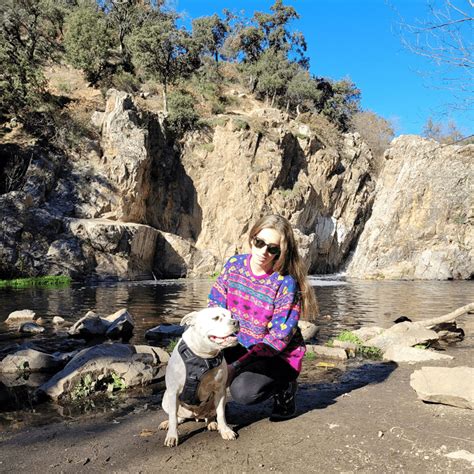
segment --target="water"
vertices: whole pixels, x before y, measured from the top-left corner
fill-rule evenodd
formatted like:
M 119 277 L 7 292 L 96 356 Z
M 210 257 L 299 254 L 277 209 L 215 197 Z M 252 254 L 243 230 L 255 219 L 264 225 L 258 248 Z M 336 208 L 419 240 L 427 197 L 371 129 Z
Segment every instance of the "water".
M 122 308 L 127 308 L 135 319 L 135 329 L 131 344 L 145 343 L 145 331 L 163 322 L 178 323 L 185 314 L 205 306 L 212 282 L 208 279 L 196 280 L 172 280 L 118 283 L 89 286 L 74 284 L 70 287 L 58 289 L 31 288 L 27 289 L 0 289 L 0 351 L 13 343 L 33 341 L 52 351 L 60 339 L 51 323 L 52 316 L 61 316 L 71 324 L 91 310 L 104 317 Z M 396 318 L 402 315 L 407 316 L 414 321 L 440 316 L 468 303 L 474 301 L 474 281 L 377 281 L 347 280 L 337 275 L 310 278 L 319 302 L 321 316 L 316 322 L 320 329 L 318 337 L 321 344 L 345 329 L 356 329 L 364 325 L 391 326 Z M 47 403 L 31 406 L 28 389 L 21 386 L 17 396 L 20 402 L 17 407 L 0 413 L 0 428 L 13 429 L 80 417 L 95 416 L 103 412 L 112 417 L 117 415 L 120 410 L 139 410 L 158 407 L 163 387 L 158 388 L 147 387 L 124 393 L 111 400 L 89 402 L 85 405 L 65 405 Z M 331 369 L 320 369 L 306 364 L 299 380 L 308 388 L 313 387 L 315 382 L 331 383 L 354 372 L 356 361 L 351 360 Z M 30 309 L 43 319 L 46 332 L 40 335 L 25 338 L 18 333 L 17 326 L 7 325 L 4 321 L 13 310 Z M 47 379 L 48 375 L 32 374 L 31 385 L 36 386 Z M 474 338 L 472 332 L 463 342 L 463 347 L 474 348 Z M 469 316 L 465 315 L 458 319 L 461 328 Z M 369 377 L 370 371 L 365 364 L 363 372 Z M 0 389 L 0 406 L 2 394 Z
M 205 306 L 212 281 L 206 279 L 184 280 L 125 282 L 92 286 L 74 284 L 70 287 L 57 289 L 39 288 L 17 289 L 0 289 L 0 349 L 12 341 L 21 342 L 16 328 L 4 323 L 10 312 L 21 309 L 30 309 L 45 320 L 46 333 L 35 338 L 52 337 L 54 330 L 50 322 L 53 316 L 60 316 L 70 323 L 75 322 L 91 309 L 103 317 L 121 308 L 127 308 L 134 317 L 136 325 L 131 344 L 145 343 L 144 332 L 163 322 L 178 323 L 185 314 Z M 388 328 L 397 317 L 404 315 L 415 321 L 440 316 L 468 303 L 474 301 L 474 281 L 382 281 L 346 280 L 339 276 L 310 277 L 319 302 L 321 318 L 316 322 L 321 328 L 319 336 L 321 343 L 345 329 L 355 329 L 365 325 L 376 325 Z

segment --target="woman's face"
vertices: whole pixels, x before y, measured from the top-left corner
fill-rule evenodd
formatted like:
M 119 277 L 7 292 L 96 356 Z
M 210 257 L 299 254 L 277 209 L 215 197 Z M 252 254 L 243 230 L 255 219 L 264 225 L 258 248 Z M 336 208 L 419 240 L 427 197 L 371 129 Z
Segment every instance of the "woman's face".
M 267 271 L 273 267 L 273 262 L 280 256 L 281 235 L 277 230 L 270 228 L 263 228 L 252 240 L 252 250 L 251 250 L 253 262 L 263 269 Z

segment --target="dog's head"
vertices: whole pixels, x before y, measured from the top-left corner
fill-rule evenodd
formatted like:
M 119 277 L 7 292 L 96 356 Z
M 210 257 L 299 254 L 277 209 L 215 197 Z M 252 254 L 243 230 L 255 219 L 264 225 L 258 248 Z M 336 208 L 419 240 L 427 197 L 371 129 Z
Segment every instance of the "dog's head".
M 189 340 L 185 341 L 189 344 L 191 342 L 200 352 L 214 352 L 237 344 L 237 339 L 236 334 L 239 329 L 239 322 L 233 319 L 229 310 L 218 307 L 212 307 L 188 314 L 181 321 L 181 325 L 187 325 L 190 329 L 186 330 Z

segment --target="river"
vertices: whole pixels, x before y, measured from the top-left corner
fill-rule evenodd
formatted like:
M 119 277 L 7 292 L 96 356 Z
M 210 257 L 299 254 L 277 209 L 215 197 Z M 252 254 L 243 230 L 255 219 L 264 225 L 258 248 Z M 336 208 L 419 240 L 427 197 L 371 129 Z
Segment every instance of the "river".
M 89 310 L 93 310 L 103 317 L 121 308 L 127 308 L 135 319 L 135 331 L 130 343 L 137 344 L 146 342 L 144 335 L 147 330 L 163 322 L 176 323 L 188 312 L 204 307 L 212 281 L 208 279 L 173 280 L 130 282 L 121 282 L 85 286 L 77 283 L 65 288 L 0 289 L 0 351 L 15 343 L 35 342 L 54 350 L 57 337 L 56 329 L 51 322 L 52 317 L 60 316 L 70 323 L 75 322 Z M 415 321 L 443 315 L 474 300 L 474 281 L 374 281 L 348 280 L 334 274 L 322 277 L 310 277 L 319 302 L 321 317 L 315 322 L 320 328 L 317 342 L 322 344 L 345 329 L 355 329 L 365 325 L 376 325 L 388 328 L 398 316 L 404 315 Z M 155 389 L 145 389 L 137 394 L 121 396 L 112 402 L 63 407 L 50 403 L 32 407 L 27 394 L 20 398 L 18 407 L 0 414 L 0 428 L 28 426 L 81 417 L 88 413 L 106 412 L 113 415 L 115 409 L 137 410 L 149 406 L 158 408 L 160 398 Z M 7 325 L 4 321 L 13 310 L 30 309 L 43 318 L 46 331 L 42 334 L 31 337 L 20 336 L 17 326 Z M 315 378 L 327 382 L 340 375 L 347 369 L 339 367 L 329 371 L 305 370 L 301 377 L 304 382 L 313 382 Z M 464 347 L 474 348 L 474 336 L 470 333 L 463 343 Z M 461 328 L 463 321 L 470 316 L 466 315 L 459 319 Z

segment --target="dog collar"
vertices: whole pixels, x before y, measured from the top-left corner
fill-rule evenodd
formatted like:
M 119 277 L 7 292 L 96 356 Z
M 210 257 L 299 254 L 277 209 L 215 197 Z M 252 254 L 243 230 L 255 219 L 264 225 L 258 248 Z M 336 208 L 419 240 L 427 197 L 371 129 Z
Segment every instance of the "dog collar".
M 179 396 L 180 401 L 188 405 L 197 406 L 208 400 L 200 400 L 197 394 L 200 382 L 205 374 L 209 371 L 219 366 L 223 360 L 223 355 L 221 351 L 217 356 L 210 358 L 203 358 L 196 355 L 187 345 L 182 338 L 178 346 L 178 351 L 185 365 L 186 371 L 186 378 L 183 390 Z

